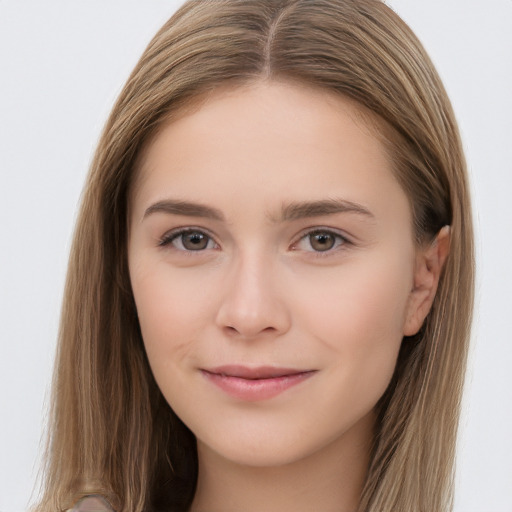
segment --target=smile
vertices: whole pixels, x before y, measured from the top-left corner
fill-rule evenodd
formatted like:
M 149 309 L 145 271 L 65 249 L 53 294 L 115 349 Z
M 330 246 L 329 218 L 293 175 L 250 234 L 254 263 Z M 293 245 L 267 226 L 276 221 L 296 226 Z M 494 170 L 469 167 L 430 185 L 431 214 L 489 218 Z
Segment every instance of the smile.
M 290 388 L 302 382 L 316 373 L 316 370 L 301 370 L 285 368 L 266 367 L 252 368 L 241 366 L 224 366 L 216 368 L 201 371 L 202 375 L 210 382 L 215 385 L 227 394 L 235 398 L 246 401 L 258 401 L 270 399 L 284 392 Z

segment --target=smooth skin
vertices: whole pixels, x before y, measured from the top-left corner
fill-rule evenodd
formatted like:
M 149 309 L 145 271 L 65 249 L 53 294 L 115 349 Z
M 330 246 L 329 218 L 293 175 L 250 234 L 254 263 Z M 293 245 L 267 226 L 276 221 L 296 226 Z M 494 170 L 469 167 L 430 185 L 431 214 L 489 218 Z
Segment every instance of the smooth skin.
M 129 253 L 130 276 L 146 351 L 155 378 L 168 403 L 198 439 L 199 481 L 191 511 L 346 511 L 355 511 L 364 481 L 375 424 L 374 407 L 390 382 L 403 336 L 417 333 L 430 309 L 449 244 L 449 228 L 442 229 L 435 242 L 424 247 L 415 246 L 410 202 L 394 176 L 383 145 L 365 124 L 356 104 L 331 93 L 294 84 L 262 81 L 241 88 L 216 90 L 197 108 L 163 127 L 145 151 L 131 195 Z M 203 371 L 223 365 L 282 367 L 314 372 L 309 378 L 272 398 L 252 401 L 232 397 L 206 379 Z

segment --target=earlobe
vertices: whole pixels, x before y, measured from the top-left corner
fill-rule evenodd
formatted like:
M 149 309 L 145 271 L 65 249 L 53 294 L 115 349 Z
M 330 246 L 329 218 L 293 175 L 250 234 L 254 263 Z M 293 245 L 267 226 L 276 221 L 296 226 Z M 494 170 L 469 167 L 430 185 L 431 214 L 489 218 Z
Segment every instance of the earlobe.
M 450 226 L 444 226 L 439 232 L 433 242 L 422 249 L 418 249 L 414 275 L 414 284 L 410 294 L 404 326 L 404 336 L 411 336 L 416 334 L 420 329 L 433 304 L 443 266 L 449 253 L 450 245 Z

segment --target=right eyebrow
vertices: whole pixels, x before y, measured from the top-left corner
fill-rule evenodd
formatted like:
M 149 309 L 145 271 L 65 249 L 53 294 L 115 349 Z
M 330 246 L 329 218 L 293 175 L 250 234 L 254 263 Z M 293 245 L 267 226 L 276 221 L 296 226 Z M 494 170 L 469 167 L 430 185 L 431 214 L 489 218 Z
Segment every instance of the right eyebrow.
M 223 214 L 220 210 L 202 204 L 179 200 L 174 200 L 168 199 L 166 200 L 158 201 L 147 208 L 144 213 L 143 220 L 153 213 L 163 213 L 188 216 L 192 217 L 207 218 L 220 221 L 226 220 Z

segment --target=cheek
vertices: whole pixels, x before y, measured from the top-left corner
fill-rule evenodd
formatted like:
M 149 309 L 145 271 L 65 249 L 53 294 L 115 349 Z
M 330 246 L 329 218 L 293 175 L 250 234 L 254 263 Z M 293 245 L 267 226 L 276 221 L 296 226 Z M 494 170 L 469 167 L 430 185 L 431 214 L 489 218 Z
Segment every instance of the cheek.
M 167 264 L 158 262 L 152 265 L 134 269 L 131 273 L 132 285 L 143 339 L 150 363 L 155 370 L 157 365 L 165 365 L 178 363 L 184 359 L 210 323 L 212 316 L 208 299 L 209 294 L 204 291 L 204 282 L 200 276 L 185 272 L 172 272 Z
M 406 309 L 410 290 L 412 286 L 412 271 L 408 260 L 395 258 L 374 258 L 362 259 L 335 269 L 330 274 L 309 283 L 308 300 L 302 300 L 297 309 L 298 313 L 296 317 L 301 324 L 301 329 L 310 332 L 324 347 L 331 358 L 333 371 L 351 381 L 350 386 L 362 389 L 372 384 L 383 392 L 387 386 L 394 370 L 398 353 L 402 340 Z M 304 290 L 301 296 L 297 290 L 296 297 L 305 297 Z

